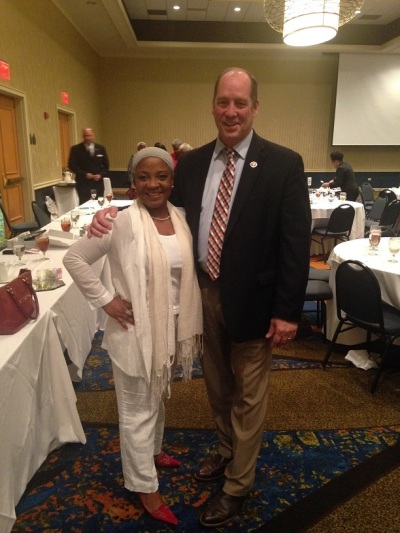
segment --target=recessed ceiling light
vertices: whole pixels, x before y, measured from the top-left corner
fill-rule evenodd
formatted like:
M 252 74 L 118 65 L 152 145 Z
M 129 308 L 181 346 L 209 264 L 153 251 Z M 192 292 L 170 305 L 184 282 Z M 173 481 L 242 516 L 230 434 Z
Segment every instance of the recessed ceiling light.
M 173 8 L 175 10 L 180 10 L 180 6 L 178 5 L 174 5 Z
M 234 10 L 236 12 L 240 12 L 241 10 L 241 8 L 239 7 L 235 7 Z

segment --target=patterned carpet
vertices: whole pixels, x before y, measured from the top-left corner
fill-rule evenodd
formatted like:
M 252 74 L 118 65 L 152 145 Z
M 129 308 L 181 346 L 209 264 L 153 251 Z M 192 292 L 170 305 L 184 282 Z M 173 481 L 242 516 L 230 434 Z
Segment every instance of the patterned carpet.
M 334 508 L 344 496 L 349 497 L 365 484 L 394 469 L 400 462 L 399 385 L 398 375 L 389 377 L 382 388 L 382 393 L 372 401 L 367 391 L 371 374 L 351 367 L 340 353 L 333 357 L 331 370 L 321 371 L 321 355 L 325 350 L 320 333 L 310 324 L 308 315 L 296 342 L 278 351 L 274 358 L 270 405 L 274 407 L 268 416 L 253 489 L 241 515 L 227 526 L 212 531 L 258 531 L 287 533 L 305 531 Z M 196 363 L 195 378 L 191 383 L 181 383 L 179 368 L 167 408 L 167 425 L 164 450 L 182 461 L 181 469 L 159 469 L 160 491 L 180 521 L 178 526 L 170 527 L 148 518 L 136 496 L 123 489 L 117 418 L 110 360 L 101 346 L 102 335 L 100 331 L 94 338 L 92 351 L 87 361 L 82 383 L 77 386 L 78 406 L 87 436 L 87 445 L 71 444 L 53 452 L 32 479 L 18 506 L 14 532 L 122 532 L 173 531 L 197 533 L 206 530 L 198 525 L 198 516 L 206 500 L 220 488 L 219 482 L 200 484 L 192 477 L 201 459 L 216 447 L 217 443 L 210 416 L 199 362 Z M 356 532 L 370 531 L 366 527 Z

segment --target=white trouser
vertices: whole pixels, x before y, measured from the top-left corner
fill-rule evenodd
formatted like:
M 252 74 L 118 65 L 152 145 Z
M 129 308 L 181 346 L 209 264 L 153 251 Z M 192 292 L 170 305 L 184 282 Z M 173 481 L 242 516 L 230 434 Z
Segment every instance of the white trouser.
M 149 493 L 155 492 L 158 488 L 158 479 L 153 457 L 161 452 L 165 418 L 165 407 L 163 401 L 157 401 L 150 395 L 148 386 L 143 378 L 131 377 L 126 374 L 113 363 L 113 371 L 118 407 L 122 465 L 125 487 L 131 491 Z

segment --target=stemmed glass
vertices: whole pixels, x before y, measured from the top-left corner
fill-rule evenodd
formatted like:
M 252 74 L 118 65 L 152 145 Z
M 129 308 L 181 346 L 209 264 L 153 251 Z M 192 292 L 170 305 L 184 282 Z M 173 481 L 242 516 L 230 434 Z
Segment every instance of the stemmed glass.
M 381 239 L 381 228 L 378 226 L 372 226 L 370 229 L 369 238 L 370 248 L 369 255 L 377 255 L 377 249 Z
M 389 260 L 389 262 L 396 263 L 399 261 L 395 258 L 396 254 L 400 251 L 400 237 L 390 237 L 389 240 L 389 249 L 393 257 Z
M 80 215 L 79 209 L 72 209 L 70 215 L 71 215 L 71 219 L 73 223 L 73 227 L 76 228 Z
M 90 192 L 92 200 L 95 201 L 97 197 L 97 190 L 95 189 L 91 189 Z
M 35 242 L 38 248 L 42 251 L 43 255 L 43 259 L 49 260 L 47 259 L 50 259 L 45 256 L 47 249 L 48 251 L 49 243 L 49 236 L 45 234 L 41 234 L 43 235 L 40 235 L 35 238 Z
M 21 261 L 22 257 L 25 251 L 25 244 L 23 240 L 22 239 L 18 239 L 13 242 L 13 253 L 18 257 L 19 261 L 19 265 L 23 265 L 26 264 Z
M 100 207 L 103 207 L 104 203 L 105 199 L 104 201 L 104 197 L 100 196 L 102 197 L 99 196 L 97 200 Z
M 110 206 L 113 198 L 113 194 L 112 191 L 107 191 L 107 193 L 105 195 L 107 200 L 109 204 Z

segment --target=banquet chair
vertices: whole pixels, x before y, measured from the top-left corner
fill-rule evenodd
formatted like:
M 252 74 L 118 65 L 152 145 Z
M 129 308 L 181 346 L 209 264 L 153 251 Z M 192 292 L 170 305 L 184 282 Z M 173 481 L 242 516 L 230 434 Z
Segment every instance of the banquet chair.
M 328 221 L 327 226 L 314 228 L 311 235 L 312 240 L 322 246 L 322 253 L 324 262 L 325 264 L 327 259 L 324 244 L 325 239 L 334 239 L 334 246 L 336 246 L 338 240 L 349 240 L 350 235 L 355 215 L 355 210 L 353 206 L 347 203 L 343 203 L 333 210 Z
M 41 228 L 49 223 L 50 223 L 50 218 L 44 210 L 38 205 L 36 201 L 32 201 L 32 203 L 31 203 L 34 216 L 36 221 L 40 228 Z
M 9 218 L 0 199 L 0 209 L 3 215 L 4 220 L 10 232 L 10 237 L 12 238 L 22 233 L 29 231 L 34 231 L 40 228 L 39 227 L 36 221 L 31 221 L 33 222 L 12 223 Z
M 370 183 L 368 181 L 363 183 L 359 189 L 360 191 L 361 198 L 362 198 L 366 214 L 368 213 L 372 206 L 375 200 L 374 193 L 373 189 Z
M 336 286 L 336 299 L 337 315 L 339 322 L 325 356 L 322 365 L 325 369 L 340 332 L 358 327 L 367 331 L 367 350 L 369 350 L 372 334 L 376 334 L 383 343 L 381 354 L 381 359 L 370 389 L 371 394 L 375 392 L 391 346 L 396 338 L 400 337 L 400 310 L 382 301 L 381 292 L 378 280 L 372 270 L 360 261 L 354 260 L 349 260 L 340 264 L 337 269 L 335 278 Z
M 329 282 L 329 277 L 330 269 L 321 269 L 310 266 L 309 271 L 308 280 L 317 280 L 322 281 Z
M 317 305 L 316 310 L 316 319 L 317 327 L 323 327 L 324 340 L 326 339 L 325 335 L 326 329 L 326 301 L 332 299 L 333 295 L 332 291 L 328 282 L 320 280 L 309 279 L 307 284 L 305 296 L 304 301 L 307 302 L 311 301 L 315 301 Z M 304 311 L 304 308 L 302 312 L 312 312 L 310 311 Z
M 397 197 L 393 190 L 387 189 L 385 189 L 381 191 L 380 190 L 379 197 L 384 198 L 386 197 L 387 198 L 387 202 L 390 203 L 395 200 L 397 200 Z
M 394 229 L 397 225 L 400 215 L 400 200 L 397 199 L 387 204 L 380 220 L 380 225 L 392 228 Z
M 380 221 L 384 211 L 387 204 L 387 197 L 378 196 L 374 202 L 374 203 L 365 219 L 365 228 L 364 232 L 365 236 L 368 236 L 369 232 L 371 226 L 380 224 Z

